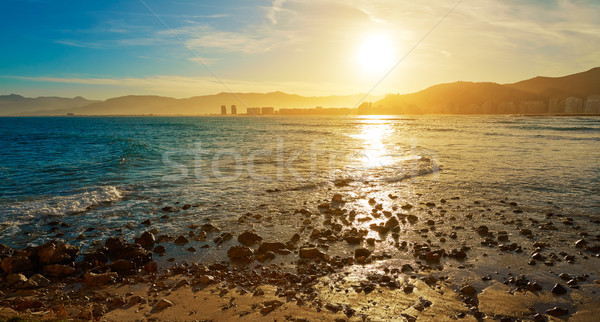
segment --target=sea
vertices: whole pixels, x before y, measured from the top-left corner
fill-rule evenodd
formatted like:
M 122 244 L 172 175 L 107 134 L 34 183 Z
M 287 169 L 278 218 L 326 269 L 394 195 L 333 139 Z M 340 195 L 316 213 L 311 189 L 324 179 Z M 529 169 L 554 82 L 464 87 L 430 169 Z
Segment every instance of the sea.
M 52 239 L 62 239 L 86 249 L 111 236 L 121 236 L 130 240 L 151 228 L 159 235 L 192 235 L 189 228 L 208 223 L 234 234 L 244 229 L 254 229 L 274 240 L 286 239 L 305 218 L 297 213 L 301 209 L 315 210 L 320 203 L 330 201 L 334 193 L 340 193 L 358 213 L 372 211 L 368 199 L 393 200 L 399 205 L 460 200 L 466 205 L 479 202 L 513 202 L 527 213 L 543 215 L 551 212 L 586 220 L 600 217 L 600 117 L 400 115 L 392 116 L 216 117 L 0 117 L 0 243 L 15 247 L 37 245 Z M 260 219 L 250 223 L 241 218 L 250 214 Z M 203 256 L 198 243 L 196 253 L 188 256 Z M 215 247 L 210 238 L 205 243 Z

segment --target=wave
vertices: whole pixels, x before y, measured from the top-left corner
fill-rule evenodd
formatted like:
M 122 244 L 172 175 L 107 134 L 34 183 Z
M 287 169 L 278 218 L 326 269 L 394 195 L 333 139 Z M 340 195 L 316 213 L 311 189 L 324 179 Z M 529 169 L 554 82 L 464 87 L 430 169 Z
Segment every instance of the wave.
M 43 215 L 50 216 L 58 216 L 81 213 L 92 209 L 101 205 L 106 205 L 119 200 L 123 198 L 123 193 L 114 186 L 104 186 L 91 190 L 87 190 L 69 195 L 48 197 L 34 200 L 17 202 L 10 205 L 4 209 L 0 208 L 0 212 L 9 215 L 31 217 Z

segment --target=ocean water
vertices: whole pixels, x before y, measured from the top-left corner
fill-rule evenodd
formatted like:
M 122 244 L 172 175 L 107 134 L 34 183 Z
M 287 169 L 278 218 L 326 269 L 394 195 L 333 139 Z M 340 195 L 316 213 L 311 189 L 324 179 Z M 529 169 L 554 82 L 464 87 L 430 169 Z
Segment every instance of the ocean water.
M 370 212 L 366 196 L 379 195 L 383 200 L 392 193 L 397 204 L 454 198 L 468 204 L 478 200 L 508 200 L 518 203 L 529 214 L 555 212 L 578 218 L 598 218 L 600 214 L 600 118 L 590 117 L 450 116 L 353 116 L 344 118 L 336 117 L 80 117 L 0 118 L 0 243 L 16 246 L 33 245 L 58 237 L 85 248 L 108 236 L 119 235 L 132 239 L 148 228 L 140 223 L 148 218 L 160 234 L 188 234 L 188 225 L 209 222 L 226 230 L 257 229 L 274 239 L 287 238 L 292 231 L 284 227 L 299 227 L 302 219 L 294 214 L 295 210 L 305 208 L 314 209 L 318 203 L 330 200 L 333 193 L 341 192 L 356 212 Z M 240 216 L 248 212 L 264 216 L 260 224 L 239 221 Z M 162 207 L 176 207 L 179 211 L 165 212 Z

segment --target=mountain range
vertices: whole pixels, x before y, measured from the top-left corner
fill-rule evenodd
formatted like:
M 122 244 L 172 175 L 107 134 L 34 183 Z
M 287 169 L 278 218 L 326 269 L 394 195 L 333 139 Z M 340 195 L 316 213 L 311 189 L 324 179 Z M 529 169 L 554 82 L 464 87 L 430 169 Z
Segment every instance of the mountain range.
M 63 115 L 70 113 L 77 115 L 195 115 L 220 113 L 220 105 L 226 105 L 229 109 L 231 105 L 237 105 L 239 114 L 246 113 L 244 106 L 252 107 L 299 108 L 312 108 L 316 106 L 331 107 L 352 107 L 363 98 L 363 94 L 336 96 L 309 97 L 279 92 L 269 93 L 223 93 L 179 99 L 159 96 L 123 96 L 100 101 L 88 100 L 81 97 L 70 98 L 50 97 L 27 98 L 13 94 L 0 96 L 0 115 L 5 116 Z M 561 77 L 537 77 L 510 84 L 501 84 L 489 82 L 458 82 L 435 85 L 419 92 L 408 94 L 390 94 L 381 99 L 368 95 L 365 100 L 375 102 L 367 105 L 384 113 L 397 114 L 428 113 L 444 113 L 451 109 L 455 113 L 479 113 L 483 105 L 495 106 L 509 102 L 513 104 L 533 101 L 564 100 L 570 97 L 586 98 L 593 95 L 600 95 L 600 66 L 587 71 Z
M 481 113 L 484 105 L 497 107 L 502 104 L 517 104 L 525 102 L 540 102 L 544 104 L 553 99 L 564 102 L 568 97 L 575 97 L 584 100 L 589 96 L 600 95 L 600 66 L 587 71 L 561 77 L 544 77 L 540 76 L 511 84 L 501 84 L 489 82 L 458 82 L 436 85 L 415 93 L 398 95 L 388 95 L 384 98 L 372 104 L 374 110 L 379 109 L 381 113 L 397 114 L 457 113 L 462 114 Z
M 0 115 L 9 116 L 65 115 L 70 112 L 76 115 L 146 115 L 150 114 L 157 115 L 195 115 L 220 113 L 220 105 L 226 105 L 229 112 L 231 105 L 236 105 L 239 113 L 246 113 L 244 105 L 250 107 L 303 108 L 313 108 L 317 106 L 328 107 L 341 107 L 354 106 L 363 98 L 364 94 L 337 96 L 308 97 L 280 92 L 273 92 L 269 93 L 223 93 L 179 99 L 159 96 L 125 96 L 108 99 L 104 101 L 90 101 L 79 97 L 71 99 L 65 98 L 61 99 L 63 105 L 57 104 L 51 105 L 46 97 L 32 98 L 25 98 L 15 94 L 0 96 Z M 374 96 L 366 96 L 371 100 L 381 98 Z

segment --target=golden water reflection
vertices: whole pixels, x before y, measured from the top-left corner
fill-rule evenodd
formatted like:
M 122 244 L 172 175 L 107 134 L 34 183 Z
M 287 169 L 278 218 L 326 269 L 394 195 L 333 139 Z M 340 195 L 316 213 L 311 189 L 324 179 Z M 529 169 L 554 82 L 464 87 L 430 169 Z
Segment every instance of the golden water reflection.
M 359 119 L 360 124 L 358 133 L 351 136 L 362 141 L 362 150 L 358 156 L 357 161 L 361 166 L 371 168 L 388 166 L 392 164 L 393 162 L 389 147 L 389 138 L 393 132 L 392 123 L 384 120 L 373 118 Z

